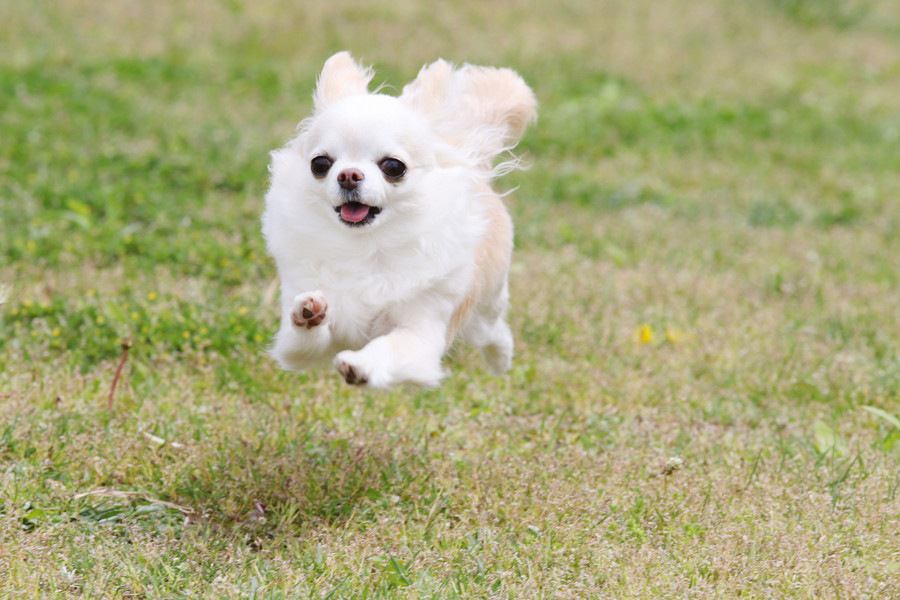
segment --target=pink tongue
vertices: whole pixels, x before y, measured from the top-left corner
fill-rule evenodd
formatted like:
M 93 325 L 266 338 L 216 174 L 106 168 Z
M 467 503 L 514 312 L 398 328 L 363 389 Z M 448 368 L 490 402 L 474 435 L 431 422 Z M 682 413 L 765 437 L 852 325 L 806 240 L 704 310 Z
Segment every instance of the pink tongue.
M 341 205 L 340 210 L 340 215 L 342 219 L 348 222 L 355 223 L 362 222 L 368 215 L 370 206 L 355 202 L 351 202 Z

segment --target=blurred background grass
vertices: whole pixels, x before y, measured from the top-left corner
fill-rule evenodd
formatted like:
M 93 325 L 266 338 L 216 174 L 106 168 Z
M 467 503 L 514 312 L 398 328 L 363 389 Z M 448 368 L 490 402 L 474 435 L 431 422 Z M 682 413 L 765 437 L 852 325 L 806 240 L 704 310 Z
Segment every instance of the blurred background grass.
M 889 595 L 896 571 L 898 338 L 900 143 L 900 6 L 889 0 L 816 0 L 390 3 L 66 2 L 0 3 L 0 283 L 6 301 L 0 307 L 0 583 L 3 593 L 279 595 L 685 595 Z M 434 58 L 515 67 L 533 87 L 541 102 L 540 119 L 519 148 L 533 168 L 505 179 L 517 227 L 512 319 L 520 354 L 509 377 L 491 379 L 464 348 L 449 360 L 454 374 L 440 391 L 373 394 L 344 387 L 330 373 L 280 373 L 263 354 L 277 317 L 267 297 L 274 274 L 258 230 L 269 150 L 285 142 L 309 108 L 311 90 L 324 57 L 348 48 L 396 92 Z M 113 409 L 106 410 L 107 391 L 125 338 L 135 343 Z

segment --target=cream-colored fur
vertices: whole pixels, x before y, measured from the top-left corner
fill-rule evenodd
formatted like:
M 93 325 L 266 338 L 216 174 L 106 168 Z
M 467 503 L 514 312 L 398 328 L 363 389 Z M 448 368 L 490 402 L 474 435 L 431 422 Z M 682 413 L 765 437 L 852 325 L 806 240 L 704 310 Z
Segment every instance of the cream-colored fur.
M 277 264 L 282 290 L 281 325 L 271 353 L 286 368 L 301 369 L 330 360 L 348 382 L 384 388 L 405 381 L 433 387 L 444 375 L 440 360 L 456 336 L 483 349 L 490 366 L 500 372 L 510 366 L 513 339 L 505 320 L 508 297 L 507 277 L 512 249 L 512 224 L 502 200 L 491 188 L 490 181 L 516 161 L 494 164 L 498 156 L 515 145 L 536 112 L 534 94 L 514 71 L 467 65 L 457 68 L 442 60 L 426 66 L 398 97 L 367 92 L 372 73 L 342 51 L 325 61 L 314 96 L 314 114 L 303 122 L 298 136 L 272 155 L 271 183 L 262 224 L 268 247 Z M 402 176 L 394 177 L 384 170 L 384 158 L 406 165 Z M 312 160 L 330 160 L 327 173 L 312 174 Z M 360 181 L 351 191 L 340 181 L 351 173 Z

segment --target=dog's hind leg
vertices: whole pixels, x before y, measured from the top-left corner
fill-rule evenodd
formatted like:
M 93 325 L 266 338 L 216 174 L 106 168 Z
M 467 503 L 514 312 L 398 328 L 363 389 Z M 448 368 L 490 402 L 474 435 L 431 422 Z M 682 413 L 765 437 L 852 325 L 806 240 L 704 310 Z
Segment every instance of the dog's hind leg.
M 492 371 L 499 374 L 507 371 L 511 365 L 514 344 L 512 333 L 505 318 L 508 302 L 508 287 L 505 283 L 495 297 L 488 300 L 477 308 L 462 332 L 462 336 L 465 341 L 481 350 L 488 366 Z
M 481 347 L 482 352 L 485 358 L 487 364 L 492 371 L 498 374 L 508 371 L 511 366 L 513 354 L 513 337 L 510 328 L 504 319 L 500 318 L 493 323 L 489 332 L 489 342 Z

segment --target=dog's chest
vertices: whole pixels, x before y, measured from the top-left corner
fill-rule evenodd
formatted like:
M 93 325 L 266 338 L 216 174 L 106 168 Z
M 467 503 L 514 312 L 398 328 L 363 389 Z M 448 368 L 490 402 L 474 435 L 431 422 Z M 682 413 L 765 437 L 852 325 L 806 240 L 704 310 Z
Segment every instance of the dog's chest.
M 405 305 L 422 302 L 422 293 L 434 288 L 434 282 L 440 278 L 440 273 L 434 269 L 435 265 L 394 257 L 376 257 L 363 260 L 351 261 L 326 261 L 315 265 L 315 288 L 323 290 L 329 304 L 329 312 L 332 318 L 332 332 L 336 340 L 344 344 L 355 346 L 386 333 L 396 325 L 393 315 Z

